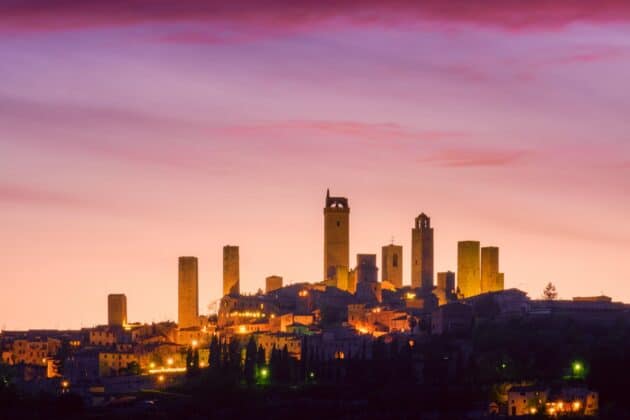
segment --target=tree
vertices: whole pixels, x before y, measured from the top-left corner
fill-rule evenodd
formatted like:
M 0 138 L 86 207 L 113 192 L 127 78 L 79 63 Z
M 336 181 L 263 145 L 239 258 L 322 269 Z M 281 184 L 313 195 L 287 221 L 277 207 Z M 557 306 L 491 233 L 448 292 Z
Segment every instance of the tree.
M 555 285 L 554 285 L 550 282 L 549 282 L 543 291 L 543 299 L 549 301 L 554 300 L 556 299 L 558 294 L 557 293 Z
M 257 368 L 261 368 L 266 364 L 266 360 L 265 351 L 261 344 L 259 346 L 257 352 L 256 358 Z
M 241 373 L 241 351 L 239 342 L 236 338 L 232 337 L 229 341 L 227 348 L 228 354 L 228 368 L 231 373 L 239 377 Z
M 255 341 L 252 335 L 247 345 L 246 349 L 244 369 L 244 374 L 247 384 L 251 386 L 255 382 L 256 364 L 257 350 Z
M 221 363 L 221 347 L 217 336 L 213 335 L 210 345 L 209 358 L 208 362 L 209 366 L 213 371 L 217 371 L 220 367 Z
M 187 374 L 192 376 L 199 372 L 199 353 L 198 349 L 193 349 L 191 346 L 186 353 L 186 364 Z
M 194 349 L 193 353 L 193 357 L 192 361 L 194 369 L 197 371 L 198 371 L 200 366 L 199 359 L 199 351 L 198 349 Z
M 288 346 L 285 344 L 280 352 L 279 377 L 282 382 L 287 383 L 291 380 L 291 359 L 288 350 Z
M 278 381 L 279 377 L 281 357 L 279 349 L 277 351 L 275 344 L 274 344 L 271 350 L 270 356 L 269 367 L 271 371 L 271 377 L 274 381 Z

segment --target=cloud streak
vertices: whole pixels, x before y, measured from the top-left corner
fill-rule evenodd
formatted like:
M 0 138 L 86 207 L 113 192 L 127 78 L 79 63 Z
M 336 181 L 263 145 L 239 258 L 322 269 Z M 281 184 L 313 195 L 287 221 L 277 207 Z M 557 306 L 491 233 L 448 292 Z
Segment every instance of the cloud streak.
M 185 22 L 224 23 L 265 28 L 293 28 L 338 19 L 345 19 L 359 25 L 381 25 L 412 24 L 418 22 L 461 23 L 497 27 L 510 30 L 537 29 L 557 29 L 576 22 L 596 23 L 622 23 L 630 20 L 630 4 L 624 0 L 603 0 L 595 2 L 579 0 L 567 0 L 560 2 L 544 0 L 454 0 L 446 2 L 442 0 L 396 0 L 389 2 L 370 0 L 359 2 L 348 0 L 327 1 L 251 0 L 229 2 L 214 0 L 191 0 L 179 2 L 168 0 L 86 0 L 78 2 L 67 0 L 23 0 L 3 2 L 0 6 L 0 25 L 9 28 L 33 31 L 56 30 L 151 23 L 178 23 Z
M 231 135 L 245 135 L 275 133 L 285 131 L 310 132 L 339 137 L 368 140 L 386 140 L 433 141 L 463 138 L 467 134 L 462 132 L 433 130 L 421 131 L 408 129 L 396 123 L 369 123 L 354 121 L 304 120 L 289 120 L 291 121 L 267 122 L 269 123 L 236 125 L 216 128 L 218 132 Z
M 47 190 L 12 184 L 0 184 L 0 203 L 5 203 L 42 206 L 55 206 L 70 207 L 74 208 L 79 207 L 85 207 L 89 205 L 87 201 L 81 198 L 71 195 Z
M 434 164 L 438 166 L 451 167 L 491 167 L 506 166 L 521 162 L 531 155 L 531 152 L 524 150 L 502 150 L 480 149 L 446 149 L 428 157 L 420 159 L 420 162 L 425 163 Z

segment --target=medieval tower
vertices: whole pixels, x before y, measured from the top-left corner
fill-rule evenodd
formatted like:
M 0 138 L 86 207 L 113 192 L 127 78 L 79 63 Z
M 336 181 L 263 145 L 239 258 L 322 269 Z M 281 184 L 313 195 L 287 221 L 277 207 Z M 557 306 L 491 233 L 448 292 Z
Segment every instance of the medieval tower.
M 236 294 L 236 295 L 240 293 L 240 273 L 239 250 L 238 246 L 225 245 L 223 249 L 223 295 Z
M 458 258 L 457 281 L 459 292 L 465 297 L 469 297 L 477 295 L 481 293 L 480 253 L 480 242 L 476 241 L 462 241 L 458 243 Z
M 402 272 L 403 268 L 402 259 L 402 246 L 391 244 L 382 247 L 382 281 L 387 281 L 394 285 L 397 288 L 402 288 L 403 276 Z
M 196 257 L 180 257 L 178 271 L 178 322 L 179 328 L 186 328 L 198 326 L 199 321 L 198 304 L 198 261 Z
M 503 287 L 499 285 L 499 247 L 481 247 L 481 291 L 482 293 L 498 291 L 503 289 Z
M 431 292 L 433 286 L 434 264 L 434 236 L 429 217 L 422 212 L 415 220 L 415 225 L 412 231 L 412 260 L 411 283 L 412 287 L 417 288 L 421 287 L 425 291 Z
M 324 212 L 324 280 L 337 276 L 336 272 L 340 270 L 349 270 L 349 213 L 348 200 L 344 197 L 331 197 L 328 189 L 326 196 Z
M 122 294 L 108 294 L 108 326 L 117 326 L 122 327 L 127 324 L 127 304 L 126 295 Z

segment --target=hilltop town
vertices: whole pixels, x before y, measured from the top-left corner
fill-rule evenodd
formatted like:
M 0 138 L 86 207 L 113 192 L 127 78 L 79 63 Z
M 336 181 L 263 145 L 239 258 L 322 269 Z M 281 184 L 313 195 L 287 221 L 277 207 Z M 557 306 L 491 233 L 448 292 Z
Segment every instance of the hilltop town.
M 327 191 L 324 208 L 323 263 L 322 281 L 286 284 L 279 274 L 266 277 L 263 290 L 251 295 L 240 292 L 239 246 L 226 245 L 223 249 L 223 294 L 216 313 L 200 316 L 198 262 L 196 256 L 179 256 L 177 286 L 178 322 L 145 323 L 128 321 L 126 294 L 112 293 L 107 298 L 107 324 L 78 330 L 1 331 L 2 364 L 12 371 L 12 380 L 22 391 L 77 395 L 90 407 L 106 406 L 121 396 L 149 389 L 159 391 L 223 377 L 252 387 L 276 384 L 348 384 L 375 381 L 395 389 L 411 384 L 415 386 L 476 385 L 491 392 L 474 396 L 478 415 L 528 415 L 537 413 L 595 415 L 599 409 L 599 395 L 586 380 L 591 363 L 587 355 L 563 351 L 561 356 L 522 354 L 526 337 L 536 342 L 535 334 L 547 332 L 561 338 L 568 329 L 596 331 L 574 348 L 594 342 L 596 334 L 630 321 L 630 306 L 602 296 L 557 300 L 552 284 L 542 299 L 533 299 L 519 289 L 504 289 L 505 277 L 499 267 L 499 248 L 468 240 L 457 243 L 458 259 L 455 271 L 434 273 L 434 228 L 426 213 L 411 219 L 411 262 L 403 259 L 403 245 L 389 244 L 382 246 L 380 268 L 375 254 L 358 254 L 352 266 L 350 254 L 350 210 L 348 198 L 331 196 Z M 403 285 L 403 270 L 411 270 L 411 285 Z M 557 365 L 543 369 L 545 356 L 556 361 Z

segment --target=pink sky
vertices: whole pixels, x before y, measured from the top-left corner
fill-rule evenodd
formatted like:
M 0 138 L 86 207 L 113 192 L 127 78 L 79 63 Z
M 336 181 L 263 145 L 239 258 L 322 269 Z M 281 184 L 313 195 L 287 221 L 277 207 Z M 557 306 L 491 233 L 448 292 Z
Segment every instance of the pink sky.
M 351 253 L 376 253 L 393 238 L 405 247 L 405 283 L 409 283 L 410 228 L 419 212 L 430 214 L 436 232 L 436 270 L 456 269 L 456 241 L 472 239 L 501 247 L 501 267 L 508 287 L 518 287 L 537 298 L 548 281 L 555 283 L 562 298 L 603 293 L 630 302 L 630 93 L 630 8 L 625 1 L 437 1 L 381 3 L 333 2 L 226 2 L 109 1 L 60 2 L 29 0 L 0 4 L 0 223 L 3 240 L 0 244 L 0 328 L 68 328 L 105 323 L 107 293 L 126 293 L 131 321 L 156 321 L 176 318 L 177 256 L 194 254 L 200 258 L 200 310 L 220 298 L 222 245 L 241 245 L 241 290 L 254 293 L 271 273 L 284 276 L 286 282 L 321 281 L 324 191 L 349 197 L 351 210 Z

